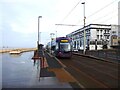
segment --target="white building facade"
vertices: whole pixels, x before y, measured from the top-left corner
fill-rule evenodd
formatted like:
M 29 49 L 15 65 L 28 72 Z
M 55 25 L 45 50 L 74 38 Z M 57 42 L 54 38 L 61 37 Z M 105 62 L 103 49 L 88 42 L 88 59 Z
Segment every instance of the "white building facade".
M 72 40 L 73 50 L 77 49 L 78 50 L 83 50 L 84 40 L 84 29 L 85 29 L 85 37 L 86 49 L 92 50 L 96 50 L 103 49 L 103 45 L 107 45 L 107 46 L 109 49 L 112 43 L 111 40 L 112 31 L 116 31 L 117 32 L 113 34 L 119 34 L 117 33 L 118 29 L 118 25 L 114 25 L 113 27 L 113 25 L 97 24 L 90 24 L 86 26 L 85 27 L 85 28 L 78 29 L 79 30 L 74 31 L 71 33 L 65 36 L 71 38 Z

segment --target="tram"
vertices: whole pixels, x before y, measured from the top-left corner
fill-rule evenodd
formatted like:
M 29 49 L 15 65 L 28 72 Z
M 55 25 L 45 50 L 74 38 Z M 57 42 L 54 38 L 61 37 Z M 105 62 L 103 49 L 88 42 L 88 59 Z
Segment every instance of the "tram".
M 53 55 L 57 57 L 70 58 L 72 56 L 72 52 L 71 39 L 66 37 L 59 37 L 57 38 L 56 39 L 56 40 L 51 41 L 51 50 L 50 51 Z M 49 43 L 49 45 L 50 45 L 50 44 Z

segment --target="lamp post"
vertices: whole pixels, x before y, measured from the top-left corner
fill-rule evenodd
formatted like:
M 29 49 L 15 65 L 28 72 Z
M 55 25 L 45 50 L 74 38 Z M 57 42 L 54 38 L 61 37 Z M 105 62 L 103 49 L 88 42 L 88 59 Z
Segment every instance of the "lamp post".
M 56 35 L 54 33 L 50 33 L 51 41 L 51 55 L 52 53 L 52 43 L 53 37 L 52 36 Z
M 57 39 L 57 29 L 56 31 L 56 35 L 55 40 Z
M 37 43 L 39 48 L 39 18 L 42 18 L 42 16 L 38 16 L 38 42 Z
M 85 26 L 85 18 L 86 20 L 85 13 L 85 2 L 80 3 L 83 4 L 84 9 L 83 7 L 84 11 L 83 9 L 84 17 L 84 48 L 83 52 L 85 55 L 86 47 L 86 39 Z

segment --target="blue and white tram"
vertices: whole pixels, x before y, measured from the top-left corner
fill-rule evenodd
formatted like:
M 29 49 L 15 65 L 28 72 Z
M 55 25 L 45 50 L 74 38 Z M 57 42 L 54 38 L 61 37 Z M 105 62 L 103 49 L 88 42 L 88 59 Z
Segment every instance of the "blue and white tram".
M 60 37 L 56 38 L 56 40 L 52 42 L 51 43 L 51 50 L 52 50 L 54 55 L 57 57 L 63 57 L 70 58 L 72 55 L 72 50 L 71 43 L 71 39 L 66 37 Z

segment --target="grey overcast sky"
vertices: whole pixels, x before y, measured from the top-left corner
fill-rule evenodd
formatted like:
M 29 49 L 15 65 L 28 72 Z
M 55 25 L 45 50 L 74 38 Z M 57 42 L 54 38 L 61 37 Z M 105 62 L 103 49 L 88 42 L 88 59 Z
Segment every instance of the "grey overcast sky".
M 36 47 L 37 41 L 37 34 L 38 28 L 37 30 L 38 24 L 38 16 L 42 16 L 42 18 L 40 18 L 40 30 L 41 34 L 40 35 L 41 37 L 40 42 L 43 44 L 45 44 L 50 41 L 50 33 L 55 33 L 55 35 L 57 30 L 57 36 L 65 36 L 65 35 L 82 27 L 83 27 L 83 5 L 80 3 L 85 2 L 85 7 L 86 25 L 87 25 L 91 23 L 104 24 L 118 24 L 118 3 L 120 0 L 0 0 L 0 26 L 0 34 L 1 38 L 0 42 L 1 48 L 2 46 L 9 47 Z M 54 24 L 65 24 L 80 25 L 78 26 L 58 26 Z

